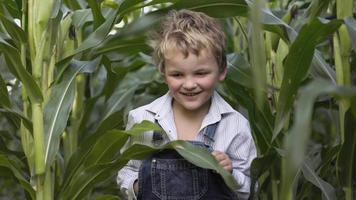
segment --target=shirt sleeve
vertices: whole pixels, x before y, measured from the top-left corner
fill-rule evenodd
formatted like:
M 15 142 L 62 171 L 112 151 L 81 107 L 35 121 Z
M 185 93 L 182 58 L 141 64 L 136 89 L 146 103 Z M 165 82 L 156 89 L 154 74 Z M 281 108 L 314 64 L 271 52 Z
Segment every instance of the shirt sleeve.
M 136 197 L 133 188 L 134 181 L 138 179 L 138 172 L 142 161 L 138 160 L 131 160 L 120 170 L 119 170 L 117 178 L 117 183 L 122 194 L 123 195 L 124 195 L 126 199 L 131 200 L 136 200 Z M 135 123 L 134 117 L 133 116 L 131 112 L 130 112 L 128 116 L 128 121 L 126 126 L 126 130 L 130 129 Z M 132 143 L 128 140 L 128 144 Z
M 247 120 L 243 120 L 238 129 L 238 133 L 232 141 L 229 149 L 227 153 L 232 161 L 233 170 L 232 174 L 237 182 L 238 186 L 236 193 L 239 199 L 243 200 L 248 199 L 250 192 L 251 179 L 250 176 L 250 168 L 252 160 L 256 157 L 256 149 L 251 133 L 249 124 Z

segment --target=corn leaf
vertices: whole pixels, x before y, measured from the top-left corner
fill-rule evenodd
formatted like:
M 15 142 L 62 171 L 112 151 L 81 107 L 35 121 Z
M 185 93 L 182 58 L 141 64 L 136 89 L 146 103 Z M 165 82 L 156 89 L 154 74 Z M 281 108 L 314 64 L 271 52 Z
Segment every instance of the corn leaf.
M 45 163 L 50 166 L 56 155 L 58 148 L 60 136 L 64 130 L 67 124 L 72 103 L 74 98 L 75 90 L 75 79 L 77 74 L 85 72 L 91 73 L 97 66 L 100 60 L 99 58 L 89 62 L 74 61 L 65 73 L 62 81 L 54 85 L 51 89 L 51 95 L 48 102 L 45 107 L 44 111 L 45 131 Z
M 11 104 L 7 89 L 6 84 L 1 75 L 0 76 L 0 97 L 1 95 L 0 102 L 0 107 L 11 107 Z
M 276 118 L 274 131 L 273 135 L 273 139 L 277 137 L 278 133 L 280 132 L 288 118 L 289 113 L 292 108 L 296 93 L 300 84 L 304 79 L 307 75 L 314 53 L 315 48 L 317 44 L 324 40 L 331 34 L 336 31 L 341 24 L 341 20 L 335 20 L 328 23 L 323 23 L 319 20 L 315 20 L 308 24 L 304 25 L 301 30 L 296 39 L 293 43 L 287 56 L 284 63 L 284 71 L 281 90 L 277 105 L 277 114 Z
M 6 61 L 10 71 L 15 76 L 22 82 L 25 89 L 29 97 L 32 102 L 42 102 L 43 98 L 41 90 L 32 77 L 25 68 L 20 61 L 20 55 L 19 51 L 10 45 L 4 40 L 0 37 L 0 50 L 5 56 Z
M 349 33 L 349 34 L 351 41 L 352 45 L 352 49 L 356 51 L 356 20 L 354 18 L 350 17 L 349 17 L 345 19 L 345 24 Z
M 4 167 L 9 169 L 17 179 L 23 188 L 24 189 L 26 190 L 33 200 L 34 198 L 35 200 L 35 192 L 32 187 L 31 185 L 25 178 L 22 171 L 16 166 L 18 165 L 13 164 L 12 159 L 5 154 L 4 155 L 1 151 L 0 154 L 0 166 Z
M 246 16 L 248 11 L 248 6 L 245 0 L 197 0 L 193 1 L 189 0 L 180 0 L 171 7 L 178 10 L 183 8 L 201 12 L 203 12 L 213 17 L 219 17 L 224 18 L 222 17 L 241 16 Z
M 291 189 L 293 183 L 293 179 L 290 177 L 295 177 L 298 171 L 302 166 L 304 160 L 306 148 L 309 137 L 311 130 L 311 121 L 313 112 L 313 108 L 314 102 L 318 96 L 328 94 L 337 97 L 350 98 L 354 98 L 356 95 L 356 87 L 338 87 L 331 83 L 324 80 L 317 80 L 312 82 L 308 85 L 300 92 L 300 96 L 296 102 L 295 115 L 294 123 L 289 133 L 285 138 L 284 145 L 286 151 L 284 160 L 285 164 L 282 170 L 283 177 L 282 178 L 282 191 L 287 191 Z M 282 196 L 282 198 L 286 198 L 286 196 Z

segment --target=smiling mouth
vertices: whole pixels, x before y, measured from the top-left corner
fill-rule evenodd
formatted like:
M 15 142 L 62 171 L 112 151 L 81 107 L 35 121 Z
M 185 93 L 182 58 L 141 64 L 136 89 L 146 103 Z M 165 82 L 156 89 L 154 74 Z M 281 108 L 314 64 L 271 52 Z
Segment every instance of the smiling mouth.
M 189 96 L 194 96 L 199 94 L 202 92 L 189 93 L 185 93 L 181 92 L 182 95 Z

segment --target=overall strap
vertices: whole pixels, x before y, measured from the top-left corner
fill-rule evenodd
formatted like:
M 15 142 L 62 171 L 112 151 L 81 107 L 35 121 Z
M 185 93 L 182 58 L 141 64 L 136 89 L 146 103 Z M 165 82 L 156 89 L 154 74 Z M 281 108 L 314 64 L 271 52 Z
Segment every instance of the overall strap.
M 154 146 L 158 146 L 162 144 L 164 139 L 162 133 L 158 132 L 159 131 L 154 131 L 153 134 L 152 139 L 152 143 Z M 155 124 L 156 124 L 162 128 L 159 124 L 157 120 L 155 120 Z
M 216 123 L 208 125 L 204 130 L 204 143 L 209 146 L 212 147 L 212 146 L 215 141 L 214 139 L 216 130 L 219 122 L 216 122 Z

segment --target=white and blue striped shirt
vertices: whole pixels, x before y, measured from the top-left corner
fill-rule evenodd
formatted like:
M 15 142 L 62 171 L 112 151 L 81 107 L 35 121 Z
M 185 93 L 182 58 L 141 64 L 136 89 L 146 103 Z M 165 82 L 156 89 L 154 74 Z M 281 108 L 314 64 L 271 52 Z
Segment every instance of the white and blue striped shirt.
M 216 92 L 214 92 L 208 114 L 204 118 L 196 139 L 198 141 L 204 141 L 203 131 L 206 126 L 219 122 L 216 131 L 213 147 L 214 151 L 221 151 L 226 153 L 231 158 L 233 169 L 232 173 L 238 184 L 236 191 L 239 199 L 248 199 L 251 181 L 250 178 L 250 166 L 252 161 L 256 156 L 256 148 L 251 133 L 249 123 L 245 117 L 235 110 Z M 144 120 L 155 121 L 160 125 L 167 134 L 170 140 L 177 140 L 177 133 L 174 120 L 172 106 L 172 97 L 169 93 L 157 99 L 151 103 L 132 110 L 129 114 L 126 129 L 132 128 L 133 124 L 138 123 Z M 136 160 L 130 160 L 126 166 L 119 171 L 117 178 L 117 182 L 122 192 L 126 195 L 128 199 L 136 199 L 133 190 L 133 183 L 138 177 L 138 171 L 142 161 Z M 148 132 L 131 141 L 136 143 L 151 144 L 153 132 Z

